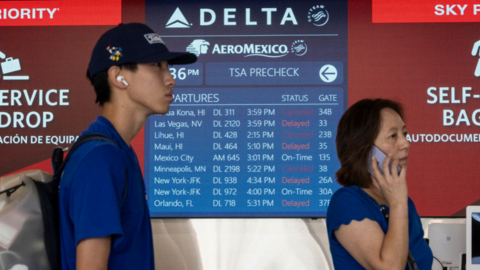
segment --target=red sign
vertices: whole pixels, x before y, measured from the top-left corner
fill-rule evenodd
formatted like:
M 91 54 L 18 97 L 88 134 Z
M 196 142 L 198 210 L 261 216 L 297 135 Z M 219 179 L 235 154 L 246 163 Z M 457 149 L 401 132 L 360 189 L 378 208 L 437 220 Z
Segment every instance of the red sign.
M 118 25 L 121 21 L 121 0 L 63 0 L 59 1 L 0 1 L 0 26 L 52 26 L 75 25 Z
M 480 3 L 475 0 L 452 1 L 438 0 L 372 0 L 372 23 L 429 23 L 452 22 L 480 22 Z

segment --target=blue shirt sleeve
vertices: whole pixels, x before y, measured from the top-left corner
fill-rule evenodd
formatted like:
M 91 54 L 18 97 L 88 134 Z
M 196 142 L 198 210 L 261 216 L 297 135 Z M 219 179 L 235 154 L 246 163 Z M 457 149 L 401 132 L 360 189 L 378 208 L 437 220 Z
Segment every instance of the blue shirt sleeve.
M 75 225 L 74 232 L 76 245 L 82 240 L 87 238 L 102 237 L 113 235 L 123 235 L 120 215 L 120 211 L 122 200 L 122 196 L 125 186 L 125 166 L 123 159 L 117 157 L 123 153 L 114 145 L 105 143 L 90 150 L 79 163 L 73 179 L 70 206 L 70 218 Z
M 336 239 L 333 233 L 336 230 L 342 225 L 348 225 L 354 220 L 361 221 L 367 218 L 373 221 L 377 221 L 385 232 L 387 228 L 383 217 L 377 204 L 361 190 L 357 186 L 353 187 L 341 188 L 333 195 L 327 211 L 327 219 L 326 219 L 328 235 L 330 239 Z
M 327 213 L 327 230 L 330 243 L 330 248 L 335 268 L 342 269 L 364 269 L 355 260 L 341 245 L 336 238 L 334 232 L 342 225 L 348 225 L 353 220 L 361 221 L 367 218 L 378 223 L 385 234 L 388 229 L 388 225 L 378 205 L 362 190 L 356 186 L 340 188 L 332 197 Z M 431 269 L 433 258 L 431 251 L 423 237 L 424 234 L 420 218 L 410 198 L 408 203 L 409 209 L 409 249 L 418 265 L 420 270 Z

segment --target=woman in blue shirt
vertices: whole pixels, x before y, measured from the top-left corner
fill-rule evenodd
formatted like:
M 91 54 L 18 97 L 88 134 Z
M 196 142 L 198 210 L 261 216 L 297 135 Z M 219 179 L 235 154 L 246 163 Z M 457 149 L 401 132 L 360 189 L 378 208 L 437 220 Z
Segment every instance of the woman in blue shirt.
M 406 138 L 407 132 L 403 118 L 403 111 L 401 105 L 392 101 L 379 99 L 373 100 L 366 99 L 353 104 L 340 119 L 336 140 L 337 153 L 342 166 L 336 175 L 338 181 L 343 187 L 333 195 L 327 214 L 327 227 L 333 261 L 336 269 L 431 269 L 433 258 L 431 250 L 423 238 L 424 234 L 419 216 L 413 203 L 408 196 L 406 176 L 409 148 L 409 143 Z M 387 155 L 383 164 L 378 164 L 376 158 L 369 158 L 373 145 Z M 367 170 L 371 161 L 372 173 Z M 391 168 L 401 167 L 400 170 L 388 168 L 392 161 Z

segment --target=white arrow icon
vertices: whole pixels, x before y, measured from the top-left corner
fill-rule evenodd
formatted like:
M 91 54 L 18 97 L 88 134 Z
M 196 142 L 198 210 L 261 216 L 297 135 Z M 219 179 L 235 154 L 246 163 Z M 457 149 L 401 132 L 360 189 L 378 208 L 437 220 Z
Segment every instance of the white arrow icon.
M 319 72 L 319 77 L 320 77 L 322 81 L 329 83 L 334 81 L 337 77 L 338 73 L 336 68 L 332 65 L 326 65 L 322 66 Z

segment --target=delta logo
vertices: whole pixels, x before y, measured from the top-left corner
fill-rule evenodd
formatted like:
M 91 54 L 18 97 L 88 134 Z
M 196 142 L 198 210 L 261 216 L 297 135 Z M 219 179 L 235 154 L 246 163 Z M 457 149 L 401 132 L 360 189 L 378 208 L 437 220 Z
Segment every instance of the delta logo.
M 293 25 L 298 25 L 297 19 L 292 8 L 288 7 L 284 10 L 280 10 L 275 7 L 271 7 L 267 8 L 261 8 L 261 16 L 255 19 L 251 14 L 251 8 L 245 8 L 245 18 L 241 18 L 246 25 L 252 26 L 265 23 L 267 25 L 272 25 L 272 17 L 281 16 L 280 26 L 288 24 Z M 223 16 L 223 18 L 218 21 L 222 21 L 224 26 L 234 26 L 238 24 L 237 8 L 225 8 L 218 16 L 215 10 L 206 8 L 202 8 L 199 10 L 200 14 L 200 19 L 199 26 L 209 26 L 214 24 L 217 22 L 217 17 Z M 164 28 L 190 28 L 194 25 L 189 22 L 178 6 L 166 24 Z
M 281 18 L 279 24 L 280 26 L 287 25 L 298 26 L 299 24 L 297 16 L 291 7 L 282 8 L 272 7 L 265 7 L 258 10 L 257 9 L 254 17 L 252 8 L 246 8 L 242 10 L 235 8 L 224 8 L 223 11 L 217 11 L 207 8 L 199 8 L 199 26 L 209 26 L 215 24 L 219 24 L 223 23 L 224 26 L 235 26 L 243 23 L 246 26 L 255 26 L 263 24 L 268 26 L 273 24 L 272 21 L 278 21 L 277 18 Z M 324 5 L 316 5 L 304 11 L 303 16 L 298 17 L 301 19 L 306 18 L 306 21 L 310 24 L 317 27 L 322 27 L 328 23 L 330 16 L 327 9 Z M 166 23 L 165 28 L 191 28 L 194 24 L 189 21 L 182 12 L 179 7 L 177 7 Z M 244 11 L 245 17 L 240 18 L 239 13 L 243 13 Z
M 104 0 L 100 1 L 92 0 L 62 0 L 58 1 L 1 1 L 0 10 L 0 26 L 49 26 L 92 25 L 118 25 L 121 21 L 121 0 Z

